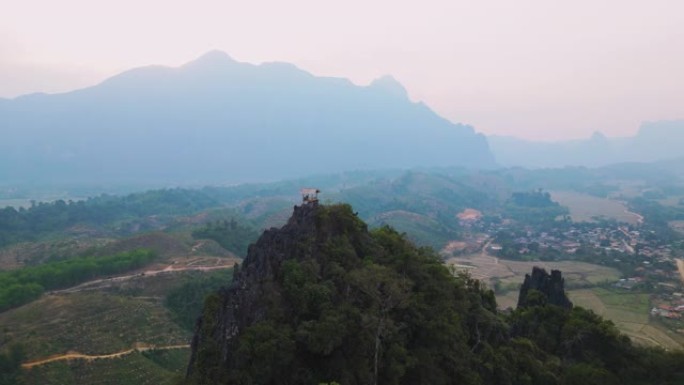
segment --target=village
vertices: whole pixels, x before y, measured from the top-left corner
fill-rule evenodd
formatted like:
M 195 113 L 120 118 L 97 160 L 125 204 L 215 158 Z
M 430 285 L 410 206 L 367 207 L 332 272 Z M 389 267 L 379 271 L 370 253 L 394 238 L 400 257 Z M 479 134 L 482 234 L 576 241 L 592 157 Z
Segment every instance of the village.
M 617 268 L 623 276 L 608 285 L 614 289 L 634 292 L 649 293 L 650 302 L 650 317 L 661 320 L 670 327 L 681 332 L 678 320 L 684 315 L 684 261 L 681 248 L 674 247 L 667 238 L 646 227 L 608 221 L 572 223 L 560 221 L 554 227 L 522 225 L 510 219 L 489 220 L 472 210 L 465 215 L 459 215 L 460 224 L 464 231 L 464 236 L 458 247 L 451 247 L 452 255 L 465 255 L 480 252 L 503 259 L 519 261 L 555 261 L 568 260 L 585 262 Z

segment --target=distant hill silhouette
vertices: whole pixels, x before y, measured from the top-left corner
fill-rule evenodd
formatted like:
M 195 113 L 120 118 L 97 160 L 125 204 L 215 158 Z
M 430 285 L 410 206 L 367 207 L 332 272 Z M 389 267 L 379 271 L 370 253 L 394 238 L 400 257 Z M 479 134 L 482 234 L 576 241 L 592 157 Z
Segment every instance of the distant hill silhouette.
M 491 149 L 500 164 L 506 166 L 518 166 L 536 168 L 548 167 L 579 166 L 596 167 L 625 162 L 649 162 L 673 159 L 684 156 L 684 120 L 672 121 L 649 122 L 642 124 L 638 133 L 634 137 L 616 138 L 608 138 L 598 132 L 588 139 L 584 140 L 553 142 L 534 142 L 511 137 L 491 136 L 488 139 Z
M 133 182 L 188 183 L 257 181 L 358 169 L 398 168 L 443 166 L 491 167 L 495 164 L 484 136 L 475 133 L 471 127 L 452 123 L 437 115 L 424 104 L 411 102 L 401 84 L 390 77 L 384 77 L 367 86 L 356 86 L 346 79 L 317 77 L 286 63 L 247 64 L 235 61 L 223 52 L 214 51 L 178 68 L 154 66 L 133 69 L 110 78 L 95 86 L 62 94 L 34 94 L 0 101 L 0 124 L 3 138 L 0 142 L 0 180 L 7 182 Z

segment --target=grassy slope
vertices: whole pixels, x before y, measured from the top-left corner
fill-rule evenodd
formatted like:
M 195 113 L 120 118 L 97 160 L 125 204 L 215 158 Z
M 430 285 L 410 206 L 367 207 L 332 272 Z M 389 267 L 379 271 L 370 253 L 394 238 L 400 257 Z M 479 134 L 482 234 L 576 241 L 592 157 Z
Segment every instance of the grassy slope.
M 76 361 L 64 361 L 52 363 L 24 371 L 22 376 L 26 383 L 51 385 L 74 384 L 119 385 L 162 385 L 173 384 L 178 378 L 184 374 L 184 369 L 189 359 L 190 349 L 156 352 L 152 355 L 145 353 L 135 353 L 120 358 L 97 360 L 92 362 Z
M 72 352 L 94 355 L 110 354 L 130 349 L 136 345 L 168 346 L 189 344 L 191 333 L 173 321 L 173 315 L 164 305 L 164 299 L 168 293 L 191 282 L 199 282 L 218 274 L 224 275 L 230 272 L 212 272 L 187 271 L 148 277 L 143 276 L 93 290 L 67 294 L 45 295 L 37 301 L 0 314 L 0 346 L 8 346 L 16 342 L 21 343 L 26 350 L 26 362 Z M 189 348 L 138 352 L 110 359 L 58 361 L 23 370 L 22 377 L 27 384 L 171 384 L 184 373 L 190 354 Z
M 108 294 L 97 292 L 88 292 L 63 295 L 47 295 L 37 301 L 13 310 L 0 314 L 0 324 L 3 325 L 2 340 L 10 342 L 20 342 L 25 348 L 28 361 L 73 351 L 86 354 L 107 354 L 131 348 L 135 343 L 143 343 L 153 345 L 171 345 L 188 343 L 190 335 L 170 320 L 170 315 L 159 300 Z

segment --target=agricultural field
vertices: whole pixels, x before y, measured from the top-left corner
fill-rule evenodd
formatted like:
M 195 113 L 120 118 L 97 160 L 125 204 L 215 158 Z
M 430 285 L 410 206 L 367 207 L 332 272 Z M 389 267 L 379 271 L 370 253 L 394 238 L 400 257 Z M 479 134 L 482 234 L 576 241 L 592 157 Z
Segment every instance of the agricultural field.
M 187 283 L 200 282 L 211 276 L 231 277 L 229 268 L 236 262 L 230 258 L 191 257 L 174 259 L 161 271 L 155 271 L 149 274 L 136 274 L 99 280 L 64 291 L 55 291 L 44 295 L 38 300 L 17 308 L 0 313 L 0 347 L 19 343 L 25 352 L 24 366 L 21 376 L 26 384 L 172 384 L 183 374 L 189 358 L 191 330 L 181 325 L 165 302 L 168 294 L 185 288 Z
M 187 258 L 174 258 L 163 263 L 157 263 L 126 275 L 93 280 L 68 289 L 58 291 L 54 293 L 68 293 L 88 291 L 103 291 L 136 295 L 144 294 L 150 296 L 160 296 L 166 293 L 171 286 L 178 285 L 183 277 L 191 277 L 199 273 L 229 269 L 241 261 L 237 258 L 207 257 L 191 257 Z
M 680 349 L 684 348 L 681 337 L 673 334 L 664 328 L 655 321 L 650 319 L 649 312 L 649 294 L 637 293 L 627 291 L 606 289 L 602 288 L 593 288 L 591 289 L 571 290 L 567 293 L 574 304 L 591 310 L 616 324 L 619 330 L 628 336 L 636 343 L 647 346 L 657 346 L 667 349 Z
M 609 267 L 574 261 L 545 262 L 541 261 L 530 262 L 505 260 L 484 254 L 478 254 L 469 256 L 451 258 L 446 262 L 457 270 L 467 270 L 472 277 L 482 280 L 497 291 L 497 300 L 501 308 L 514 307 L 517 302 L 517 292 L 524 279 L 525 274 L 529 274 L 534 266 L 538 266 L 550 270 L 554 269 L 562 271 L 568 288 L 590 287 L 601 283 L 617 281 L 620 277 L 620 273 L 615 269 Z
M 660 204 L 667 207 L 682 207 L 681 202 L 684 197 L 680 196 L 670 196 L 664 199 L 659 199 L 658 202 Z
M 189 332 L 172 322 L 169 312 L 163 305 L 161 300 L 153 297 L 130 297 L 97 292 L 83 292 L 70 294 L 46 295 L 39 300 L 18 308 L 0 314 L 0 325 L 3 325 L 0 338 L 4 343 L 11 344 L 17 342 L 23 344 L 28 362 L 50 356 L 70 352 L 93 355 L 109 354 L 131 348 L 136 344 L 141 344 L 161 346 L 187 344 L 190 337 Z
M 540 261 L 528 262 L 504 260 L 484 254 L 470 256 L 451 258 L 446 262 L 457 270 L 467 270 L 472 277 L 483 280 L 490 287 L 495 289 L 498 306 L 503 309 L 516 307 L 519 289 L 525 275 L 531 272 L 533 266 L 544 267 L 547 271 L 553 269 L 562 270 L 569 298 L 574 304 L 591 310 L 616 324 L 619 329 L 637 343 L 648 346 L 658 346 L 668 349 L 684 349 L 684 338 L 678 335 L 674 335 L 656 321 L 650 319 L 649 294 L 607 289 L 599 286 L 604 283 L 615 282 L 620 278 L 620 273 L 615 269 L 603 266 L 574 261 L 544 262 Z
M 575 306 L 580 306 L 591 310 L 614 323 L 620 331 L 631 338 L 635 343 L 646 346 L 657 346 L 667 349 L 684 349 L 684 338 L 679 335 L 675 335 L 657 322 L 649 318 L 649 301 L 648 294 L 614 291 L 596 287 L 594 288 L 568 290 L 568 296 Z M 495 295 L 500 308 L 513 308 L 517 305 L 518 291 L 508 291 Z
M 642 219 L 640 215 L 630 212 L 626 206 L 621 202 L 613 199 L 601 198 L 581 193 L 569 191 L 550 191 L 552 200 L 568 208 L 570 212 L 571 219 L 576 222 L 591 222 L 598 218 L 613 219 L 634 225 L 638 224 Z

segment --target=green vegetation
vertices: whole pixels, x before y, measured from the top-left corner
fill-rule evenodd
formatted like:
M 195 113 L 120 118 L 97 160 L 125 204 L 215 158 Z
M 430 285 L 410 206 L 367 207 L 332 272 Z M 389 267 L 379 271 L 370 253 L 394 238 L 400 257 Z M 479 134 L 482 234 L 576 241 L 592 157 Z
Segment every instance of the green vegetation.
M 234 219 L 229 220 L 231 221 L 226 220 L 209 223 L 202 228 L 192 232 L 192 236 L 196 239 L 211 239 L 215 241 L 224 248 L 240 256 L 246 255 L 248 246 L 255 241 L 259 235 L 256 230 L 251 227 L 240 224 Z
M 382 179 L 366 184 L 345 189 L 332 195 L 333 199 L 351 203 L 362 218 L 366 219 L 370 226 L 377 227 L 389 225 L 407 234 L 410 239 L 420 245 L 441 249 L 447 241 L 457 239 L 460 233 L 460 225 L 456 214 L 467 208 L 475 207 L 479 209 L 494 208 L 498 205 L 498 192 L 486 186 L 481 186 L 465 177 L 463 172 L 454 171 L 454 175 L 445 175 L 436 173 L 414 172 L 407 172 L 395 178 Z
M 46 290 L 57 289 L 75 285 L 96 277 L 120 273 L 141 267 L 152 261 L 156 257 L 153 252 L 146 250 L 138 250 L 105 257 L 78 257 L 56 262 L 50 262 L 37 266 L 26 267 L 16 270 L 0 272 L 0 312 L 21 305 L 36 299 Z
M 287 272 L 266 293 L 287 293 L 273 301 L 272 310 L 279 321 L 256 327 L 242 347 L 244 354 L 258 354 L 264 362 L 283 359 L 294 366 L 329 361 L 320 371 L 357 373 L 374 367 L 374 327 L 383 321 L 378 357 L 379 381 L 401 383 L 410 373 L 417 374 L 416 360 L 449 369 L 456 352 L 419 350 L 413 341 L 424 334 L 437 340 L 435 330 L 425 330 L 433 314 L 420 313 L 430 307 L 459 316 L 439 320 L 465 363 L 458 362 L 463 384 L 476 377 L 484 383 L 527 383 L 541 380 L 528 371 L 553 375 L 549 383 L 566 383 L 601 372 L 608 384 L 614 375 L 601 357 L 597 366 L 543 347 L 529 334 L 511 334 L 516 320 L 488 310 L 465 277 L 430 282 L 432 271 L 414 260 L 413 252 L 439 260 L 428 250 L 404 252 L 400 246 L 408 240 L 439 249 L 448 241 L 488 231 L 490 220 L 503 225 L 497 241 L 512 258 L 551 260 L 572 259 L 616 267 L 628 278 L 648 260 L 652 270 L 672 271 L 672 264 L 641 256 L 642 244 L 635 245 L 637 256 L 580 244 L 575 254 L 546 250 L 526 235 L 530 228 L 543 229 L 553 220 L 557 230 L 548 234 L 557 237 L 570 227 L 586 233 L 590 227 L 616 226 L 603 220 L 589 224 L 558 220 L 566 214 L 556 203 L 582 209 L 586 220 L 594 216 L 635 218 L 618 200 L 590 199 L 583 194 L 629 201 L 629 209 L 645 216 L 640 233 L 660 240 L 652 245 L 672 246 L 674 258 L 682 255 L 684 244 L 675 240 L 682 237 L 665 226 L 682 217 L 682 187 L 664 185 L 650 176 L 651 171 L 634 171 L 627 167 L 622 171 L 573 168 L 558 170 L 506 170 L 484 171 L 449 170 L 332 176 L 269 184 L 206 188 L 199 190 L 159 190 L 125 196 L 102 196 L 78 202 L 36 203 L 26 209 L 0 208 L 0 247 L 6 246 L 6 268 L 38 264 L 15 272 L 0 272 L 0 350 L 0 366 L 11 357 L 10 346 L 21 341 L 29 360 L 72 350 L 94 353 L 110 353 L 143 342 L 159 344 L 185 344 L 206 295 L 231 281 L 231 271 L 173 273 L 127 281 L 90 294 L 48 295 L 23 307 L 9 309 L 39 297 L 45 291 L 77 284 L 84 280 L 119 273 L 95 264 L 88 241 L 105 260 L 120 251 L 149 246 L 150 242 L 137 240 L 101 247 L 112 239 L 151 229 L 166 231 L 151 243 L 160 245 L 160 260 L 168 255 L 185 256 L 195 252 L 193 245 L 210 245 L 224 253 L 214 242 L 191 242 L 190 233 L 197 239 L 212 239 L 235 254 L 243 255 L 256 234 L 253 228 L 282 225 L 301 186 L 316 186 L 323 190 L 322 200 L 349 200 L 374 229 L 370 240 L 327 239 L 324 252 L 335 257 L 335 263 L 303 261 L 285 265 Z M 673 348 L 680 345 L 648 318 L 648 291 L 665 290 L 646 281 L 627 293 L 594 286 L 618 279 L 617 273 L 592 266 L 580 270 L 557 266 L 564 272 L 567 288 L 588 288 L 575 303 L 593 310 L 640 344 Z M 26 383 L 104 383 L 121 378 L 122 383 L 166 383 L 171 372 L 182 371 L 187 362 L 188 350 L 145 352 L 110 361 L 55 363 L 33 369 Z M 530 266 L 522 262 L 497 261 L 498 267 L 511 266 L 515 275 L 501 277 L 498 288 L 515 290 Z M 671 364 L 677 357 L 617 344 L 616 354 L 639 355 Z M 400 301 L 382 316 L 382 296 L 363 282 L 374 282 Z M 484 212 L 482 223 L 459 223 L 456 213 L 470 207 Z M 540 186 L 549 190 L 574 190 L 585 194 L 569 193 L 575 207 L 536 189 Z M 363 348 L 332 338 L 346 327 L 359 336 L 352 340 Z M 579 316 L 558 316 L 555 321 L 563 331 L 569 322 L 593 324 Z M 253 363 L 253 375 L 265 367 L 263 376 L 290 370 L 279 365 L 264 366 Z M 631 366 L 669 373 L 656 362 L 629 361 Z M 344 209 L 326 215 L 354 224 L 360 222 Z M 488 257 L 472 274 L 489 273 L 496 260 Z M 447 294 L 456 304 L 451 308 L 430 297 Z M 345 376 L 320 376 L 320 382 L 344 382 Z M 203 311 L 211 315 L 218 296 L 213 295 Z M 378 246 L 383 231 L 394 241 Z M 362 358 L 348 364 L 342 357 L 358 354 Z M 416 269 L 413 275 L 405 275 L 402 262 Z M 11 373 L 11 365 L 0 367 L 0 374 Z M 390 225 L 406 235 L 395 234 L 384 225 Z M 301 243 L 303 255 L 313 243 Z M 531 241 L 518 245 L 517 239 L 528 237 Z M 42 280 L 62 282 L 51 287 Z M 243 214 L 251 221 L 248 225 L 240 219 Z M 354 225 L 349 234 L 361 234 Z M 509 227 L 503 219 L 516 219 Z M 349 263 L 355 255 L 361 262 Z M 340 294 L 349 287 L 349 295 Z
M 200 276 L 188 281 L 180 286 L 171 290 L 166 297 L 165 306 L 171 311 L 173 320 L 188 331 L 194 330 L 196 319 L 201 314 L 205 299 L 210 294 L 216 291 L 221 287 L 227 285 L 232 281 L 233 269 L 227 269 L 208 273 L 204 273 Z
M 553 201 L 552 202 L 550 193 L 540 190 L 528 192 L 516 192 L 512 194 L 510 199 L 506 203 L 503 210 L 506 217 L 513 219 L 524 224 L 541 225 L 553 224 L 557 219 L 568 214 L 568 209 Z
M 129 280 L 113 281 L 107 288 L 68 293 L 45 295 L 38 300 L 20 307 L 0 313 L 0 354 L 10 355 L 10 346 L 20 343 L 23 348 L 23 362 L 29 362 L 69 352 L 76 352 L 89 355 L 105 355 L 128 350 L 136 346 L 155 346 L 163 348 L 131 353 L 120 357 L 94 360 L 77 359 L 70 361 L 58 361 L 22 370 L 18 378 L 20 384 L 170 384 L 183 375 L 189 358 L 189 348 L 164 349 L 163 347 L 188 345 L 192 334 L 174 322 L 173 315 L 163 304 L 163 299 L 170 291 L 186 282 L 201 278 L 209 274 L 197 271 L 186 271 L 169 274 L 138 276 Z
M 80 292 L 78 293 L 45 296 L 25 306 L 0 313 L 0 339 L 3 345 L 10 345 L 19 343 L 23 346 L 26 360 L 36 360 L 73 351 L 84 354 L 93 355 L 111 354 L 133 348 L 137 343 L 157 346 L 180 345 L 189 343 L 190 333 L 173 322 L 171 315 L 160 301 L 147 298 L 129 297 L 98 292 Z M 0 351 L 4 351 L 6 346 L 1 346 Z
M 288 256 L 277 271 L 258 276 L 249 258 L 244 263 L 252 268 L 250 276 L 236 275 L 236 284 L 243 285 L 239 293 L 259 293 L 249 300 L 230 290 L 209 297 L 204 310 L 192 375 L 188 383 L 211 384 L 279 384 L 302 383 L 393 384 L 676 384 L 684 382 L 684 353 L 638 348 L 610 322 L 583 308 L 566 309 L 547 304 L 547 299 L 540 292 L 534 305 L 504 315 L 497 313 L 494 294 L 479 281 L 463 275 L 454 276 L 430 249 L 416 247 L 391 228 L 383 227 L 369 232 L 347 204 L 318 208 L 315 233 L 291 239 L 291 248 L 276 249 Z M 219 307 L 226 295 L 250 313 L 239 315 L 240 319 L 251 319 L 229 343 L 235 343 L 235 354 L 222 363 L 220 351 L 226 346 L 218 327 L 227 321 Z M 297 231 L 289 227 L 286 232 L 294 237 Z
M 663 206 L 655 200 L 651 200 L 639 197 L 629 200 L 629 204 L 631 209 L 643 215 L 648 225 L 649 229 L 655 232 L 660 236 L 671 241 L 681 238 L 675 231 L 670 228 L 669 222 L 679 220 L 684 220 L 684 208 Z
M 17 379 L 21 370 L 21 364 L 24 358 L 24 352 L 21 345 L 16 344 L 7 349 L 7 353 L 0 353 L 0 385 L 13 385 L 17 383 Z
M 190 214 L 205 209 L 219 205 L 216 200 L 197 190 L 175 189 L 166 189 L 133 194 L 121 197 L 105 195 L 81 201 L 68 201 L 58 200 L 51 203 L 33 203 L 29 209 L 8 207 L 0 210 L 0 247 L 23 241 L 34 241 L 48 235 L 64 231 L 73 226 L 80 224 L 86 224 L 102 226 L 118 221 L 140 218 L 153 215 L 161 216 Z
M 649 318 L 649 294 L 621 289 L 611 289 L 596 287 L 592 289 L 572 290 L 567 293 L 575 305 L 589 309 L 606 319 L 614 322 L 620 331 L 631 338 L 634 342 L 644 346 L 659 347 L 667 349 L 682 349 L 682 345 L 674 339 L 673 335 L 663 332 L 657 326 L 654 321 Z
M 613 324 L 590 311 L 577 306 L 570 311 L 547 305 L 517 310 L 510 317 L 513 335 L 524 337 L 539 348 L 538 354 L 551 358 L 551 368 L 560 364 L 561 372 L 556 383 L 569 384 L 677 384 L 684 380 L 684 371 L 680 368 L 684 360 L 684 352 L 668 353 L 662 350 L 638 348 L 632 345 L 628 337 L 619 333 Z
M 21 373 L 20 380 L 25 384 L 55 385 L 74 384 L 123 385 L 172 385 L 182 378 L 189 353 L 189 349 L 138 352 L 114 359 L 103 359 L 86 362 L 77 360 L 71 361 L 61 361 L 25 370 Z

